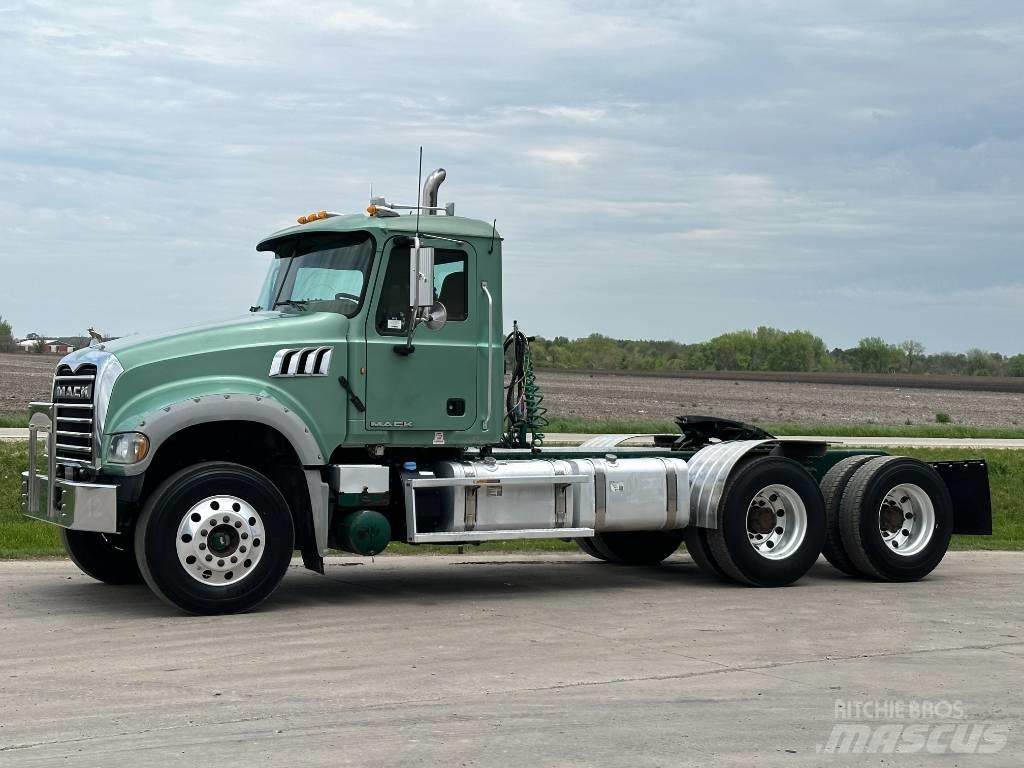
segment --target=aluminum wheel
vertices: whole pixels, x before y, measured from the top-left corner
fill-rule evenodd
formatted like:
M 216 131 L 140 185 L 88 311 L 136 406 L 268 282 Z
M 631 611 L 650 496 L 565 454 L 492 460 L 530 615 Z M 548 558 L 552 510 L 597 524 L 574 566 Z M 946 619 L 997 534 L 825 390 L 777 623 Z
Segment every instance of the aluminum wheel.
M 264 552 L 264 526 L 260 515 L 244 500 L 231 496 L 211 496 L 197 503 L 186 512 L 178 528 L 176 547 L 179 562 L 188 574 L 197 581 L 214 586 L 225 586 L 241 581 L 254 571 Z
M 933 536 L 936 525 L 935 507 L 929 495 L 920 486 L 913 484 L 900 484 L 891 489 L 884 498 L 878 512 L 878 525 L 881 536 L 887 547 L 895 554 L 907 557 L 918 554 L 927 547 Z
M 786 485 L 774 484 L 764 488 L 754 495 L 747 511 L 747 533 L 750 544 L 759 555 L 771 560 L 782 560 L 792 555 L 802 544 L 807 532 L 807 512 L 804 502 L 795 490 Z

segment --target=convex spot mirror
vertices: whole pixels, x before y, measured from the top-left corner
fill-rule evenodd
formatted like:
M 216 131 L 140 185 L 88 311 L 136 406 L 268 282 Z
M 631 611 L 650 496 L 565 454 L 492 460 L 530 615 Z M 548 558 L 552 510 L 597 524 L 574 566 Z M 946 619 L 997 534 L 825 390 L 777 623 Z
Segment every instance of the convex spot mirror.
M 424 314 L 424 323 L 428 329 L 435 331 L 440 329 L 447 323 L 447 312 L 446 307 L 439 301 L 433 304 Z

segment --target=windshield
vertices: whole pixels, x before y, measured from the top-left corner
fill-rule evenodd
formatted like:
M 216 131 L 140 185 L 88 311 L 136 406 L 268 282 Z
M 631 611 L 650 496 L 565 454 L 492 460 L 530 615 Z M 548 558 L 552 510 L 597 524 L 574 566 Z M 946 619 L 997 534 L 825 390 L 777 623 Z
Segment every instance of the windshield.
M 374 241 L 367 232 L 308 236 L 282 243 L 277 249 L 260 294 L 258 308 L 266 310 L 275 308 L 293 312 L 312 311 L 331 311 L 351 317 L 360 311 L 375 251 Z

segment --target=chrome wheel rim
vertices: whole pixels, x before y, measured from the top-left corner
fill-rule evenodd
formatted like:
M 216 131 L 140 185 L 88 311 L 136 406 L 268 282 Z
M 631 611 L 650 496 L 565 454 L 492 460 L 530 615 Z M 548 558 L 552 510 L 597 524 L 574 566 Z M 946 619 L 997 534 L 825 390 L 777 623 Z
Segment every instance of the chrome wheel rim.
M 257 511 L 243 499 L 228 495 L 210 496 L 195 504 L 185 513 L 178 528 L 176 545 L 179 562 L 188 575 L 204 584 L 220 587 L 225 587 L 245 579 L 256 569 L 265 549 L 263 521 Z
M 934 504 L 925 490 L 914 484 L 900 484 L 891 489 L 883 499 L 878 512 L 878 524 L 879 532 L 888 550 L 895 554 L 905 557 L 917 555 L 926 548 L 934 535 L 936 520 Z
M 797 492 L 789 486 L 774 484 L 764 488 L 754 495 L 749 506 L 747 516 L 747 534 L 749 543 L 758 554 L 769 560 L 782 560 L 792 555 L 801 545 L 806 537 L 808 516 L 805 504 Z

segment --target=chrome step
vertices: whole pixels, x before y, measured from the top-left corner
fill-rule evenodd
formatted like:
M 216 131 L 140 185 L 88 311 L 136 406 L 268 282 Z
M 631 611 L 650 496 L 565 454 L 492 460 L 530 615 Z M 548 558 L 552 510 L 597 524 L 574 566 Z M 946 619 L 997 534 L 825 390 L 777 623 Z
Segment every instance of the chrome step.
M 591 528 L 552 528 L 548 529 L 525 529 L 447 532 L 439 533 L 416 533 L 414 543 L 441 543 L 456 544 L 466 542 L 520 539 L 564 538 L 593 537 L 596 532 Z

